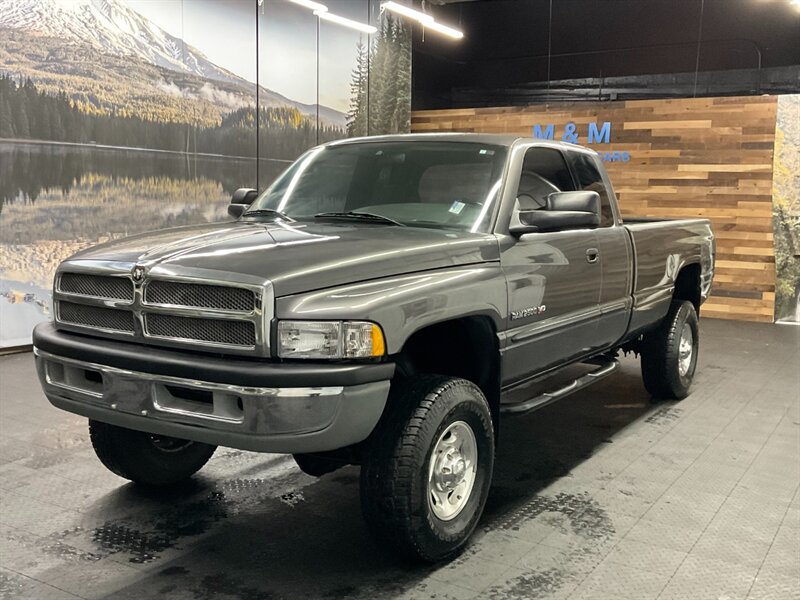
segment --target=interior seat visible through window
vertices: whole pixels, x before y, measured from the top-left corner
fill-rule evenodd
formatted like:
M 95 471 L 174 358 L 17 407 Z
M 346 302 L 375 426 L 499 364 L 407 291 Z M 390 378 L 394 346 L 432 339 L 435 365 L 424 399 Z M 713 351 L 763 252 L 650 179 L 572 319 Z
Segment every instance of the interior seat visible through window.
M 558 187 L 543 177 L 531 171 L 522 171 L 517 196 L 518 210 L 534 210 L 543 208 L 546 204 L 547 196 L 551 193 L 560 191 Z
M 545 208 L 548 195 L 555 192 L 575 190 L 575 185 L 562 153 L 556 149 L 543 147 L 533 147 L 526 151 L 523 163 L 515 204 L 515 219 L 517 211 L 536 210 Z

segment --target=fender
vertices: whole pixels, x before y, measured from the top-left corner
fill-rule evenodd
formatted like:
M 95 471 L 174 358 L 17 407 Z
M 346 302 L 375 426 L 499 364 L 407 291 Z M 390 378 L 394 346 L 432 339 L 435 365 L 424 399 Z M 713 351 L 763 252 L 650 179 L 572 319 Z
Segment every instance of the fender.
M 456 318 L 474 315 L 486 315 L 492 319 L 498 332 L 504 328 L 507 315 L 506 282 L 498 261 L 468 266 L 428 271 L 410 275 L 393 277 L 284 297 L 276 298 L 276 318 L 304 320 L 368 320 L 379 324 L 384 331 L 388 354 L 398 353 L 413 333 L 427 326 Z

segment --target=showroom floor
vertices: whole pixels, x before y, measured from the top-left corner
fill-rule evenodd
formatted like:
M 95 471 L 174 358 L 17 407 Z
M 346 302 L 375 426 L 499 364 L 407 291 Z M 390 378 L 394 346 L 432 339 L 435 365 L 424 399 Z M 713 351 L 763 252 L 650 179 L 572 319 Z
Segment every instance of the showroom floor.
M 681 403 L 651 404 L 642 386 L 636 361 L 625 359 L 622 373 L 530 416 L 504 422 L 493 489 L 485 515 L 467 552 L 453 563 L 436 568 L 401 565 L 369 540 L 359 513 L 357 468 L 344 469 L 317 480 L 300 473 L 289 456 L 264 455 L 221 449 L 190 486 L 167 494 L 143 491 L 107 472 L 93 456 L 83 419 L 53 409 L 40 393 L 30 353 L 0 359 L 0 599 L 23 598 L 147 598 L 164 595 L 171 599 L 380 598 L 461 598 L 690 599 L 800 598 L 800 328 L 703 320 L 701 358 L 692 395 Z

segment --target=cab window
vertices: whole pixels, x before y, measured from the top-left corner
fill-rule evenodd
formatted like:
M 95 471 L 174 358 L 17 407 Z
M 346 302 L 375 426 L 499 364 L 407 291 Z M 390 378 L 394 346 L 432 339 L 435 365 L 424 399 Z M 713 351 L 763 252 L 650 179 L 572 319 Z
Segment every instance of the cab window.
M 572 152 L 570 158 L 578 183 L 580 191 L 594 191 L 599 194 L 601 202 L 601 216 L 600 227 L 608 227 L 614 225 L 614 216 L 608 192 L 601 175 L 592 156 L 582 152 Z
M 517 194 L 517 203 L 516 210 L 537 210 L 545 207 L 548 194 L 563 191 L 574 191 L 575 187 L 569 169 L 561 152 L 551 148 L 535 147 L 527 150 L 523 162 Z

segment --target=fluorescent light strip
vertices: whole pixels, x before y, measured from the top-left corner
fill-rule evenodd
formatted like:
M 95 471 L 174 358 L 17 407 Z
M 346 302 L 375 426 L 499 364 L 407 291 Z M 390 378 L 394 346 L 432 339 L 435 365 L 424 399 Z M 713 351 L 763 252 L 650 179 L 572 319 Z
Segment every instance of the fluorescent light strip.
M 418 21 L 422 26 L 455 39 L 460 39 L 464 37 L 461 31 L 437 22 L 432 15 L 418 11 L 402 4 L 390 0 L 381 4 L 382 8 Z
M 377 28 L 373 26 L 345 18 L 329 12 L 323 11 L 314 11 L 315 15 L 322 19 L 342 25 L 365 33 L 372 34 L 377 32 Z
M 460 31 L 450 27 L 444 25 L 434 21 L 432 22 L 425 22 L 421 24 L 424 28 L 433 30 L 455 39 L 459 39 L 463 38 L 463 33 Z
M 405 5 L 392 1 L 387 1 L 382 4 L 381 7 L 396 13 L 416 20 L 421 23 L 430 23 L 434 21 L 434 17 L 433 16 L 411 8 Z
M 329 8 L 325 5 L 312 0 L 288 0 L 291 2 L 309 9 L 314 10 L 312 11 L 327 12 Z

